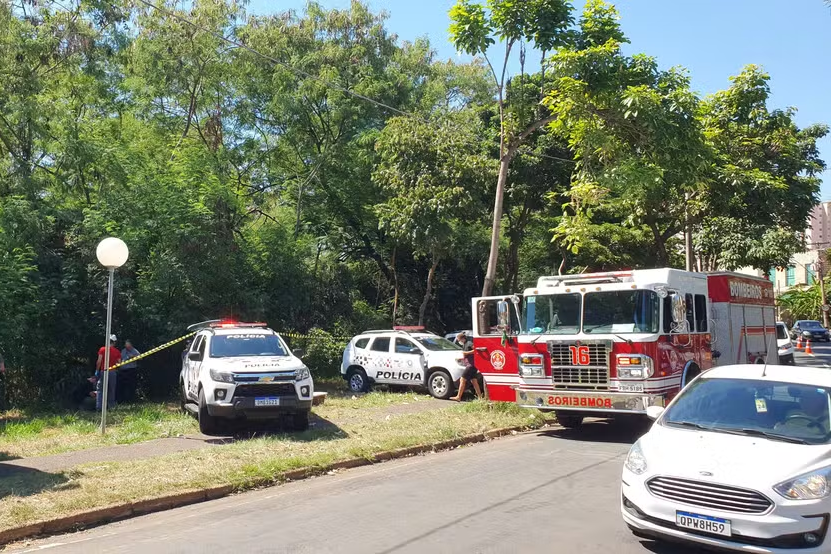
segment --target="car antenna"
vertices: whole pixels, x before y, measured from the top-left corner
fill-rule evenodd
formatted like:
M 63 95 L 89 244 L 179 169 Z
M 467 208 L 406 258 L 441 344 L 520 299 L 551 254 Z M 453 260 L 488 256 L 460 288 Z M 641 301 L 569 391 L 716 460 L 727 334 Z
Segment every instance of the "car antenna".
M 769 354 L 770 350 L 766 349 L 765 357 L 765 361 L 761 377 L 765 378 L 766 370 L 768 363 Z M 773 343 L 776 339 L 778 330 L 777 332 L 776 324 L 774 324 L 774 331 L 771 342 L 771 346 L 773 346 L 772 342 Z M 764 328 L 766 331 L 767 327 L 765 324 Z M 778 348 L 776 351 L 778 355 Z

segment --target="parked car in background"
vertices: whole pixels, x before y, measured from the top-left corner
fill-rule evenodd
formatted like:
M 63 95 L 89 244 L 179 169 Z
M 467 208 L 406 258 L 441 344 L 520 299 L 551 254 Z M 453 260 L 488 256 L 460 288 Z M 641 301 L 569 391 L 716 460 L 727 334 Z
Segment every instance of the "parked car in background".
M 792 365 L 795 363 L 794 356 L 795 352 L 793 344 L 790 337 L 790 332 L 787 326 L 784 322 L 777 322 L 777 343 L 779 360 L 780 364 L 788 365 Z
M 819 321 L 815 320 L 799 320 L 794 323 L 794 325 L 791 331 L 791 335 L 794 340 L 801 336 L 803 340 L 809 339 L 813 341 L 818 341 L 831 342 L 831 335 L 827 329 L 823 327 Z
M 695 544 L 713 549 L 752 552 L 829 552 L 827 535 L 831 510 L 831 372 L 824 368 L 747 365 L 720 366 L 699 375 L 667 407 L 651 406 L 647 414 L 657 421 L 647 433 L 632 446 L 623 466 L 621 488 L 621 516 L 635 536 Z
M 448 399 L 454 392 L 465 368 L 460 346 L 440 336 L 426 332 L 409 332 L 399 329 L 367 331 L 353 338 L 347 345 L 343 354 L 341 372 L 352 392 L 366 392 L 373 383 L 394 385 L 423 386 L 435 398 Z

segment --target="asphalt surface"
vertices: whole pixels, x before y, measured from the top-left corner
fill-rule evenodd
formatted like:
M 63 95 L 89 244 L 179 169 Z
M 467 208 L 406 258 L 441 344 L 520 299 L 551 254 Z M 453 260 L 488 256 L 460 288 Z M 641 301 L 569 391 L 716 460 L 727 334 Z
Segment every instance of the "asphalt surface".
M 79 533 L 47 539 L 16 548 L 12 552 L 89 553 L 203 553 L 207 552 L 330 553 L 453 553 L 488 552 L 637 553 L 686 554 L 694 551 L 640 541 L 631 535 L 621 521 L 618 511 L 620 473 L 625 452 L 644 429 L 599 422 L 587 424 L 579 433 L 557 429 L 520 435 L 445 452 L 385 463 L 138 518 Z
M 805 365 L 831 368 L 831 343 L 816 343 L 812 342 L 811 345 L 813 351 L 813 355 L 807 355 L 802 351 L 797 351 L 795 355 L 795 363 L 798 365 Z
M 260 553 L 469 553 L 524 552 L 645 554 L 692 554 L 698 550 L 637 539 L 629 533 L 619 516 L 619 478 L 626 451 L 647 427 L 591 421 L 578 431 L 555 429 L 529 433 L 441 453 L 384 463 L 146 516 L 78 533 L 44 539 L 10 549 L 11 553 L 52 551 L 57 554 L 120 553 L 198 553 L 230 551 Z M 831 367 L 831 345 L 814 346 L 815 356 L 798 355 L 797 364 Z

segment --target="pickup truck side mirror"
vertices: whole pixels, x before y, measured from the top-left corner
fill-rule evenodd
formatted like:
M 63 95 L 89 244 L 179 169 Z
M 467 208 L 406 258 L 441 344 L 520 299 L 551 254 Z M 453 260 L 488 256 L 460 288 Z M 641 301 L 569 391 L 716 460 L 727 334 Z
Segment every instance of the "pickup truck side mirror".
M 297 348 L 293 350 L 292 351 L 293 355 L 298 358 L 303 358 L 301 357 L 305 356 L 305 351 L 301 348 Z
M 193 352 L 189 352 L 187 356 L 189 360 L 194 361 L 201 361 L 202 359 L 202 355 L 199 351 L 195 351 Z

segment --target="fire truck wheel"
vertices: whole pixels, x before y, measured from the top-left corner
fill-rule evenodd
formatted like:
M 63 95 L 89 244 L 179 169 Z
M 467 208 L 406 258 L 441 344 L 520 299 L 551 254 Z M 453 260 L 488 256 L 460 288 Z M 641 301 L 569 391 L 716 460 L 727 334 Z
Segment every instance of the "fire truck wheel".
M 578 428 L 582 425 L 583 421 L 583 416 L 563 413 L 555 411 L 556 420 L 558 424 L 565 428 L 572 429 Z
M 362 368 L 356 367 L 351 367 L 347 373 L 347 382 L 351 392 L 366 392 L 369 388 L 369 382 L 366 373 Z
M 453 382 L 449 374 L 443 370 L 436 370 L 428 377 L 427 388 L 431 395 L 439 399 L 448 399 L 453 393 Z

